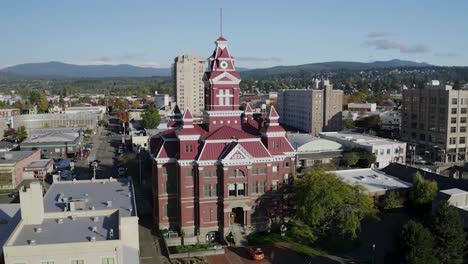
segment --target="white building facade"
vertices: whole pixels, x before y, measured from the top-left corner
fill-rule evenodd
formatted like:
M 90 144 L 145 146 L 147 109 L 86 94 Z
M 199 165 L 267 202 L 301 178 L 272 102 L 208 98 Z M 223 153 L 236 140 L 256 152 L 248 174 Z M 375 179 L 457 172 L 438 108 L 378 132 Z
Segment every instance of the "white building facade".
M 371 153 L 374 153 L 376 157 L 376 161 L 373 166 L 375 168 L 383 168 L 394 162 L 405 164 L 406 152 L 406 142 L 404 142 L 362 134 L 346 131 L 342 131 L 340 132 L 324 132 L 320 133 L 320 137 L 340 143 L 348 150 L 355 149 L 353 148 L 363 149 Z

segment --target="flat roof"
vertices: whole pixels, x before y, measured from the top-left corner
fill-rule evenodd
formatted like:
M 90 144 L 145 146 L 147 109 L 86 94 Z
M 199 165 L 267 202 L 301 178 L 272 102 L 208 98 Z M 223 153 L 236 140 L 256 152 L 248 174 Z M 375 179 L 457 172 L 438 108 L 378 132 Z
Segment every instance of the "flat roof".
M 34 244 L 52 244 L 84 242 L 114 240 L 119 239 L 119 224 L 118 211 L 108 215 L 89 217 L 74 217 L 70 216 L 65 218 L 50 218 L 44 219 L 40 225 L 24 225 L 19 232 L 15 240 L 12 244 L 14 246 L 19 246 L 33 244 L 30 242 L 34 240 Z
M 14 163 L 18 161 L 22 160 L 34 154 L 37 150 L 23 150 L 21 151 L 14 151 L 4 152 L 0 152 L 0 164 L 5 164 Z
M 440 190 L 440 192 L 451 196 L 459 194 L 467 194 L 468 192 L 457 188 L 452 188 L 450 189 Z
M 0 257 L 3 252 L 3 247 L 5 243 L 20 221 L 21 217 L 20 204 L 0 204 Z
M 406 142 L 399 141 L 370 135 L 366 134 L 357 133 L 349 131 L 341 131 L 337 132 L 320 132 L 320 137 L 336 138 L 340 140 L 352 142 L 356 144 L 366 145 L 371 146 L 381 145 L 396 144 L 406 144 Z
M 31 130 L 30 134 L 26 140 L 22 142 L 28 144 L 40 143 L 63 142 L 72 142 L 76 140 L 80 136 L 80 132 L 81 128 L 55 128 L 53 129 L 35 129 Z
M 52 165 L 52 159 L 39 159 L 41 160 L 36 160 L 31 162 L 30 164 L 25 167 L 25 170 L 29 169 L 40 168 L 46 168 L 50 165 Z
M 104 180 L 88 180 L 57 182 L 51 185 L 44 197 L 44 209 L 45 213 L 54 212 L 63 212 L 67 202 L 79 199 L 86 200 L 86 207 L 82 210 L 101 210 L 118 209 L 120 213 L 120 216 L 132 216 L 136 215 L 136 209 L 133 191 L 133 187 L 130 182 L 113 179 L 106 179 Z
M 408 188 L 412 186 L 412 184 L 401 180 L 395 177 L 386 174 L 378 170 L 369 168 L 365 169 L 357 169 L 336 171 L 332 171 L 336 176 L 346 183 L 352 186 L 359 185 L 363 186 L 369 194 L 380 192 L 385 192 L 389 190 Z

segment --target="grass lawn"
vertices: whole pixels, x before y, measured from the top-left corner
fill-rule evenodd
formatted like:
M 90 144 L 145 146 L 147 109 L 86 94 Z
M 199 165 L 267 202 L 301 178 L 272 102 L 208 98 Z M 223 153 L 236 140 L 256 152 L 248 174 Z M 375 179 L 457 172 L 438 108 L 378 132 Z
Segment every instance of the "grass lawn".
M 313 256 L 325 256 L 329 254 L 325 251 L 321 249 L 312 247 L 306 245 L 300 244 L 293 244 L 288 248 L 296 252 L 304 255 Z
M 279 243 L 285 243 L 289 249 L 303 255 L 314 256 L 324 256 L 329 254 L 325 250 L 311 246 L 297 243 L 290 237 L 286 236 L 281 236 L 280 234 L 273 232 L 269 233 L 264 232 L 260 233 L 255 233 L 248 236 L 248 241 L 250 245 L 255 246 L 260 246 L 273 245 Z
M 0 194 L 3 194 L 8 193 L 8 194 L 13 192 L 15 190 L 11 189 L 0 189 Z

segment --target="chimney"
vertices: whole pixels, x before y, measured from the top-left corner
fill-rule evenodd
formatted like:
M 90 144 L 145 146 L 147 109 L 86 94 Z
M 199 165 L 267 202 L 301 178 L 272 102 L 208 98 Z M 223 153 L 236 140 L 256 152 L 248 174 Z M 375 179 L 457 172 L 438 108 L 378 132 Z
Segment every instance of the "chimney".
M 44 218 L 43 192 L 41 184 L 38 182 L 31 182 L 29 188 L 25 186 L 19 191 L 20 197 L 21 216 L 24 224 L 28 225 L 41 224 Z

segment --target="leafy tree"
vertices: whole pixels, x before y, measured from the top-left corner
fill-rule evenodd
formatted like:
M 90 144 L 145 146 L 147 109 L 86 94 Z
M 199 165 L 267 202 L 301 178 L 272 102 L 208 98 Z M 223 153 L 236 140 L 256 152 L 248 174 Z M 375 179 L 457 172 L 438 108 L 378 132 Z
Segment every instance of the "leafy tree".
M 49 104 L 48 99 L 47 101 L 47 96 L 43 93 L 41 93 L 39 98 L 38 107 L 40 113 L 44 113 L 48 112 Z
M 307 225 L 301 221 L 297 219 L 292 219 L 289 225 L 290 225 L 290 230 L 289 232 L 291 237 L 298 241 L 297 242 L 306 244 L 316 240 L 317 238 L 312 229 Z
M 145 110 L 143 114 L 142 113 L 143 123 L 144 128 L 150 129 L 154 129 L 158 127 L 160 123 L 160 117 L 158 109 L 156 109 L 153 105 L 149 105 Z
M 347 166 L 349 167 L 353 166 L 358 162 L 360 158 L 359 154 L 353 151 L 349 152 L 344 155 L 344 160 Z
M 463 227 L 463 220 L 456 208 L 450 205 L 446 202 L 438 204 L 433 213 L 430 220 L 430 229 L 433 235 L 435 244 L 435 254 L 439 262 L 437 263 L 446 264 L 458 264 L 463 263 L 464 250 L 465 246 L 465 235 Z
M 438 188 L 437 183 L 434 181 L 427 180 L 423 178 L 419 172 L 418 172 L 413 175 L 413 186 L 410 192 L 410 196 L 409 197 L 412 204 L 416 206 L 422 206 L 430 204 L 437 194 Z
M 430 231 L 421 224 L 411 220 L 405 224 L 400 234 L 400 247 L 403 258 L 405 264 L 436 264 L 437 262 L 434 255 L 434 242 Z
M 340 180 L 333 174 L 325 172 L 321 170 L 308 170 L 302 178 L 298 179 L 293 186 L 293 203 L 296 205 L 295 218 L 309 227 L 315 237 L 322 236 L 335 232 L 344 235 L 349 235 L 355 238 L 361 222 L 366 217 L 375 217 L 376 211 L 372 199 L 364 193 L 361 187 L 352 187 Z
M 20 142 L 27 138 L 28 135 L 27 134 L 26 128 L 24 126 L 20 126 L 17 130 L 16 132 L 16 136 L 17 138 Z
M 403 206 L 403 199 L 399 194 L 398 192 L 394 191 L 388 191 L 385 196 L 382 202 L 382 208 L 385 209 L 392 209 L 399 208 Z
M 355 128 L 356 126 L 354 120 L 353 121 L 352 116 L 351 112 L 350 112 L 347 117 L 343 120 L 343 127 L 346 129 L 350 130 Z
M 8 128 L 10 129 L 4 130 L 4 134 L 3 137 L 8 138 L 16 137 L 16 130 L 12 128 Z

